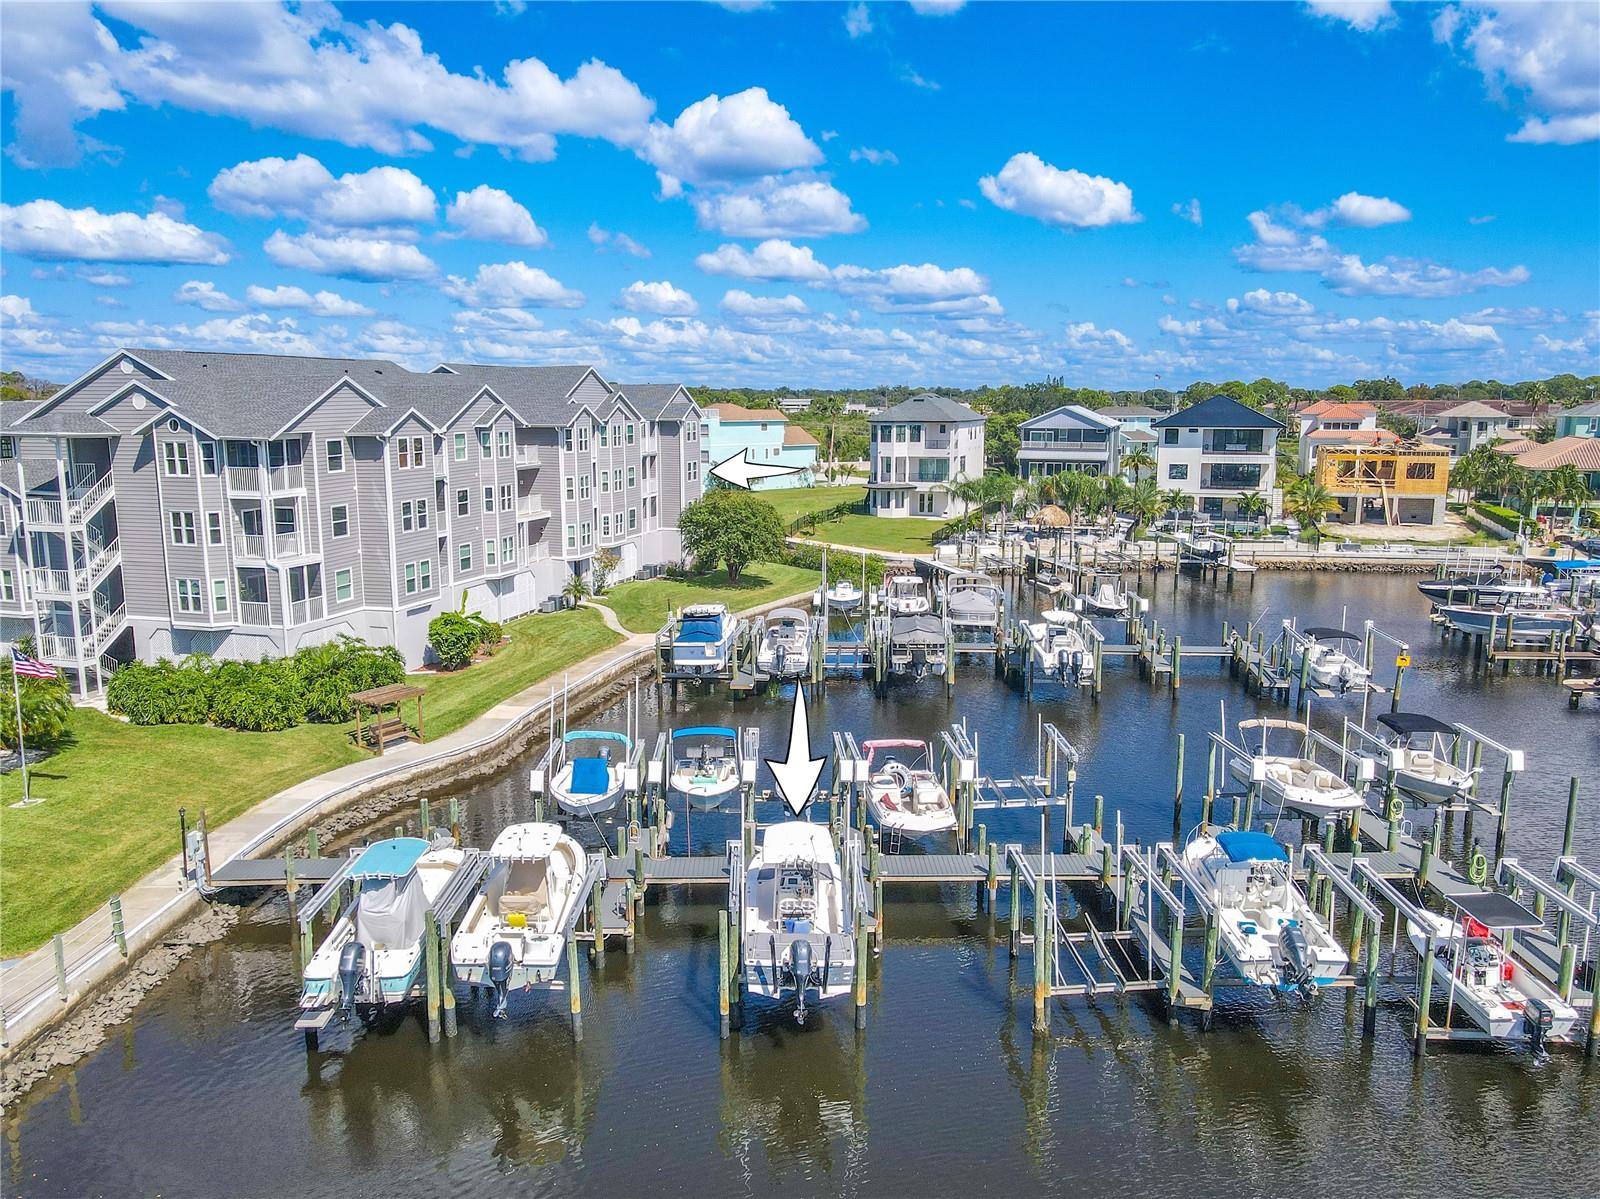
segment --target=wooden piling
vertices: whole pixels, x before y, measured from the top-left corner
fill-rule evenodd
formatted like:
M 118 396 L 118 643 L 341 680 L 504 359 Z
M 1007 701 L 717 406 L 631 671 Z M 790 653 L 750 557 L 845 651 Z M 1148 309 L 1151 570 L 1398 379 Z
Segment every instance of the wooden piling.
M 1575 947 L 1571 941 L 1571 916 L 1563 907 L 1557 918 L 1557 944 L 1560 951 L 1560 961 L 1557 988 L 1563 1001 L 1570 1002 L 1575 966 Z M 1573 776 L 1570 787 L 1560 857 L 1565 858 L 1572 856 L 1576 828 L 1578 801 L 1578 778 Z M 1564 888 L 1569 898 L 1575 894 L 1577 877 L 1569 874 Z M 1599 985 L 1591 990 L 1600 991 Z
M 1175 846 L 1182 845 L 1182 816 L 1184 783 L 1185 735 L 1180 732 L 1177 736 L 1174 784 L 1173 817 L 1173 834 L 1172 839 Z
M 576 938 L 569 937 L 567 944 L 567 965 L 569 1000 L 569 1008 L 574 1038 L 577 1042 L 582 1040 L 582 1012 L 581 993 L 578 969 L 578 954 Z
M 108 901 L 112 922 L 112 929 L 113 939 L 123 959 L 127 960 L 129 953 L 125 931 L 121 900 L 120 895 L 112 895 Z
M 438 1043 L 441 1033 L 440 955 L 437 919 L 434 912 L 430 909 L 426 912 L 424 941 L 427 1035 L 430 1043 Z
M 1430 1013 L 1432 981 L 1432 965 L 1435 949 L 1435 938 L 1431 930 L 1427 935 L 1422 956 L 1419 963 L 1419 991 L 1413 1050 L 1418 1058 L 1425 1057 Z
M 857 912 L 855 923 L 855 966 L 854 993 L 855 1025 L 858 1030 L 864 1030 L 866 1026 L 868 937 L 867 925 L 864 914 Z
M 597 964 L 603 964 L 606 950 L 605 943 L 603 900 L 603 892 L 606 879 L 602 877 L 595 882 L 590 894 L 591 920 L 593 930 L 592 955 Z
M 1017 862 L 1013 859 L 1010 872 L 1010 913 L 1009 936 L 1009 954 L 1014 960 L 1020 953 L 1021 922 L 1020 870 Z
M 718 989 L 719 1031 L 721 1039 L 726 1040 L 730 1034 L 730 1008 L 728 959 L 730 939 L 729 934 L 729 915 L 727 909 L 723 907 L 718 914 L 719 953 L 718 960 Z
M 1049 992 L 1049 956 L 1053 949 L 1052 939 L 1047 929 L 1048 921 L 1041 870 L 1034 883 L 1033 955 L 1034 977 L 1033 1000 L 1033 1027 L 1036 1033 L 1047 1032 L 1049 1027 L 1047 1012 L 1047 1003 Z

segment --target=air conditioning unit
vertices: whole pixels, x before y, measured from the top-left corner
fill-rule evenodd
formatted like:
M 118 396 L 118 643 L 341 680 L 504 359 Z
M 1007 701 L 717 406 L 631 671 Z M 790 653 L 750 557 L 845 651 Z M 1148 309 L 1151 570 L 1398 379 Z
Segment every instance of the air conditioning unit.
M 560 611 L 564 604 L 563 597 L 559 596 L 552 596 L 540 603 L 539 609 L 540 613 L 549 614 Z

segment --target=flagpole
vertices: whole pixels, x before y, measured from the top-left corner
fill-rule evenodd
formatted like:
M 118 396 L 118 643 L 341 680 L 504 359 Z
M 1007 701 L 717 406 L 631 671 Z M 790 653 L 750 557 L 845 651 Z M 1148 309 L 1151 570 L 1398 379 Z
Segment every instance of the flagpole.
M 16 718 L 16 737 L 22 780 L 23 793 L 22 800 L 23 806 L 30 802 L 30 792 L 28 771 L 23 733 L 22 709 L 20 699 L 20 681 L 15 658 L 15 651 L 13 650 L 11 662 Z

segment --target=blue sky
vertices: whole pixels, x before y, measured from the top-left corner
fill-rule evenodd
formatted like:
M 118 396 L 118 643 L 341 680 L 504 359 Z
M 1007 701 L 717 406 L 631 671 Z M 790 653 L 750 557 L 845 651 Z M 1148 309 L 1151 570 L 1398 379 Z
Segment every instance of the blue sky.
M 1408 382 L 1600 372 L 1600 7 L 1593 4 L 956 4 L 600 4 L 4 5 L 0 58 L 4 68 L 3 353 L 6 367 L 64 380 L 121 344 L 388 356 L 422 369 L 441 359 L 595 363 L 611 377 L 761 386 L 1006 383 L 1062 374 L 1072 383 L 1130 389 L 1263 374 L 1307 386 L 1388 373 Z

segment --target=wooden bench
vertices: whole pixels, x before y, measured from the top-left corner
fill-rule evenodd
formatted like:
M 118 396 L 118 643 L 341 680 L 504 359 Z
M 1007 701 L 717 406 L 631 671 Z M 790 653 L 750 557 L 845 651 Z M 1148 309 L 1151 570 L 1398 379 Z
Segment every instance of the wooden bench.
M 390 717 L 377 722 L 364 725 L 359 731 L 359 740 L 375 753 L 381 754 L 385 745 L 394 740 L 413 740 L 414 735 L 404 720 L 398 717 Z M 352 731 L 352 739 L 356 738 L 358 732 Z

